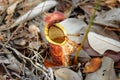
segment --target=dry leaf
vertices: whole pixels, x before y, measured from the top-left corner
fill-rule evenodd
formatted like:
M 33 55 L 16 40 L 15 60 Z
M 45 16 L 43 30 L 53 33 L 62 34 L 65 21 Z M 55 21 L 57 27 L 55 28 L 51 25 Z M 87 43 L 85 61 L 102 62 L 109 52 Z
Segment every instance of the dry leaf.
M 59 69 L 54 72 L 55 74 L 55 76 L 56 80 L 82 80 L 82 76 L 79 75 L 75 72 L 67 68 L 62 68 L 60 69 Z
M 73 9 L 73 5 L 70 1 L 66 0 L 58 0 L 58 3 L 60 3 L 56 6 L 57 10 L 63 12 L 65 16 L 65 18 L 68 18 L 70 15 Z
M 103 55 L 105 51 L 109 49 L 112 50 L 116 51 L 120 51 L 120 42 L 110 38 L 97 34 L 93 32 L 89 32 L 88 36 L 88 40 L 91 47 L 96 51 L 102 55 L 102 53 Z
M 111 58 L 107 57 L 103 57 L 102 60 L 102 65 L 100 66 L 100 70 L 99 68 L 96 72 L 90 73 L 87 74 L 85 80 L 116 80 L 117 79 L 114 68 L 114 62 Z
M 89 63 L 85 65 L 85 67 L 83 71 L 84 73 L 88 73 L 97 71 L 100 67 L 102 62 L 100 58 L 99 57 L 91 59 Z
M 94 9 L 93 5 L 89 5 L 85 4 L 80 6 L 85 12 L 91 16 L 93 13 L 95 9 Z
M 94 23 L 99 24 L 104 26 L 108 26 L 116 28 L 119 28 L 120 26 L 119 27 L 120 21 L 120 14 L 119 16 L 120 12 L 120 8 L 113 8 L 113 9 L 109 11 L 97 16 L 94 21 Z
M 57 6 L 57 2 L 53 0 L 51 1 L 46 1 L 39 4 L 31 10 L 30 10 L 25 14 L 17 19 L 13 25 L 12 25 L 8 28 L 7 29 L 13 28 L 14 27 L 22 22 L 24 22 L 33 18 L 34 18 L 39 15 L 45 11 L 46 11 L 55 6 L 56 4 Z
M 85 44 L 84 42 L 83 49 L 89 54 L 87 55 L 94 56 L 99 56 L 99 53 L 95 51 L 95 50 L 90 47 L 88 40 L 86 40 Z

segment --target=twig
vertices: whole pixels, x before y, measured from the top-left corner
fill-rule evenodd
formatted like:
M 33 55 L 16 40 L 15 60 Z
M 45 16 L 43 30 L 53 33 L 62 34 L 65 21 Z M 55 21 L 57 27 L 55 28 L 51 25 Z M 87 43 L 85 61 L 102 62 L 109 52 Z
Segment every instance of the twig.
M 49 80 L 50 80 L 50 78 L 48 74 L 48 70 L 42 65 L 41 65 L 38 63 L 36 61 L 36 64 L 29 58 L 25 56 L 17 50 L 16 49 L 9 46 L 5 45 L 1 43 L 0 44 L 0 45 L 7 48 L 7 49 L 11 49 L 9 50 L 16 52 L 14 54 L 24 59 L 21 60 L 23 60 L 25 62 L 24 60 L 25 59 L 29 61 L 35 68 L 43 72 L 44 74 L 45 75 L 46 75 Z M 39 64 L 39 66 L 37 65 Z
M 34 52 L 35 55 L 30 58 L 33 59 L 38 56 L 40 57 L 38 58 L 41 58 L 44 62 L 44 58 L 39 54 L 42 53 L 46 50 L 41 50 L 39 53 L 36 51 L 32 49 L 29 49 Z
M 11 47 L 8 48 L 10 48 L 17 53 L 17 55 L 31 62 L 32 65 L 37 69 L 41 71 L 47 76 L 47 69 L 46 69 L 42 67 L 40 67 L 33 63 L 33 61 L 29 58 L 25 56 L 15 49 Z M 8 46 L 7 45 L 7 47 L 8 47 Z M 48 78 L 49 80 L 49 77 Z
M 12 76 L 11 75 L 4 64 L 3 62 L 2 65 L 10 78 L 13 80 Z

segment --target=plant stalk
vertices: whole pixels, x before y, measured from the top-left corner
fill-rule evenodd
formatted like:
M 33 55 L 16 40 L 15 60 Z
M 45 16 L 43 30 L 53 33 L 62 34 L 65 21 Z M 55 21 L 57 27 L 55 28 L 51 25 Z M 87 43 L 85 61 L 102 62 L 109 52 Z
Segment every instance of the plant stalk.
M 89 33 L 93 23 L 95 16 L 97 10 L 101 1 L 102 0 L 97 0 L 97 2 L 95 6 L 95 9 L 90 19 L 87 30 L 86 31 L 85 35 L 80 46 L 78 48 L 76 52 L 75 59 L 75 63 L 78 63 L 77 60 L 79 54 L 87 38 L 88 34 Z

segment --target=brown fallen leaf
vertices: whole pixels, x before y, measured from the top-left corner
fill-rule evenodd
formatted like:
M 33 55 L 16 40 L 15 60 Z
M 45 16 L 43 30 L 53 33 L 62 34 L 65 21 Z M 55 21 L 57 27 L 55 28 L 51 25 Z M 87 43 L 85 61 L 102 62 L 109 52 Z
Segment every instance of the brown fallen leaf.
M 96 58 L 91 59 L 89 63 L 87 64 L 86 65 L 83 71 L 83 73 L 89 73 L 94 72 L 100 68 L 101 64 L 102 63 L 101 58 L 98 57 Z

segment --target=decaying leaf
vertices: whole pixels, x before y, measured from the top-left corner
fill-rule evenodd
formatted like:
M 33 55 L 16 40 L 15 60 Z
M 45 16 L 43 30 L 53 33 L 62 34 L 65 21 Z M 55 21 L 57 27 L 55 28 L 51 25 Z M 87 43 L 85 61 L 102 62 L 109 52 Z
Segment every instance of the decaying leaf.
M 67 68 L 63 68 L 59 69 L 54 72 L 55 74 L 56 80 L 82 80 L 82 76 L 79 75 L 73 71 Z
M 114 62 L 111 58 L 107 57 L 103 57 L 102 60 L 102 64 L 100 68 L 100 70 L 99 68 L 96 72 L 90 73 L 88 73 L 85 79 L 86 80 L 116 80 L 117 79 L 116 76 L 114 68 Z
M 88 40 L 91 47 L 96 51 L 102 55 L 102 53 L 103 55 L 105 51 L 109 49 L 112 50 L 116 51 L 120 51 L 120 42 L 110 38 L 97 34 L 93 32 L 90 32 L 88 35 Z
M 89 63 L 86 64 L 84 69 L 83 72 L 85 73 L 89 73 L 97 71 L 100 67 L 102 62 L 100 58 L 99 57 L 91 59 Z

